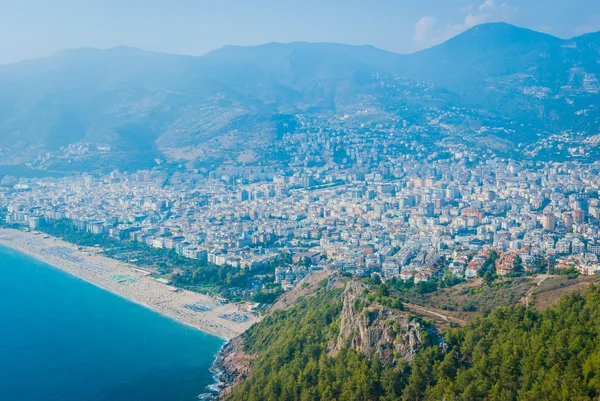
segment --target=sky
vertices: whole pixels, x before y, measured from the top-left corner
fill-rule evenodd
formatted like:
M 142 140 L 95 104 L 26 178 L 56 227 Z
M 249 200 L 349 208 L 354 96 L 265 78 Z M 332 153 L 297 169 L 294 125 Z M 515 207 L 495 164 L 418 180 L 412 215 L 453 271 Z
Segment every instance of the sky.
M 600 0 L 295 0 L 0 0 L 0 64 L 48 56 L 60 50 L 84 47 L 106 48 L 123 45 L 170 53 L 199 55 L 228 44 L 241 45 L 254 45 L 272 42 L 335 42 L 360 45 L 366 44 L 401 53 L 409 53 L 435 45 L 480 23 L 501 21 L 567 38 L 593 31 L 600 31 Z

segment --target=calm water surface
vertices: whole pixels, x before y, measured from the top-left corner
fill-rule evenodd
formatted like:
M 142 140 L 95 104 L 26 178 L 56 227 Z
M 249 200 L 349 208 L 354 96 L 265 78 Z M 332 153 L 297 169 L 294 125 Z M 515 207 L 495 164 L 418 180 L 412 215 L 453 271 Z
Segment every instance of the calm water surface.
M 214 382 L 209 369 L 215 354 L 223 344 L 223 340 L 179 324 L 20 253 L 0 246 L 0 401 L 174 401 L 195 400 L 197 395 L 206 391 L 206 386 Z

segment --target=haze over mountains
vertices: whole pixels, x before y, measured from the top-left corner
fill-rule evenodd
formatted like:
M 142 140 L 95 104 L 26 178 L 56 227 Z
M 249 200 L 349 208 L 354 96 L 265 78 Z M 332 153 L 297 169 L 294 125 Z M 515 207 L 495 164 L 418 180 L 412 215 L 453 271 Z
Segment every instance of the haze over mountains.
M 267 44 L 254 47 L 227 46 L 200 57 L 169 55 L 122 47 L 105 50 L 85 49 L 66 51 L 49 58 L 0 66 L 0 154 L 7 160 L 26 161 L 42 153 L 55 151 L 70 144 L 87 143 L 107 145 L 126 154 L 147 151 L 172 153 L 178 149 L 210 148 L 235 153 L 250 149 L 261 149 L 277 141 L 278 136 L 294 129 L 297 116 L 340 121 L 375 121 L 430 126 L 465 135 L 481 133 L 482 126 L 500 129 L 494 135 L 506 147 L 538 140 L 545 135 L 570 130 L 580 131 L 586 135 L 598 134 L 600 91 L 600 33 L 588 34 L 567 40 L 501 23 L 480 25 L 438 46 L 410 55 L 393 54 L 373 47 L 318 43 Z

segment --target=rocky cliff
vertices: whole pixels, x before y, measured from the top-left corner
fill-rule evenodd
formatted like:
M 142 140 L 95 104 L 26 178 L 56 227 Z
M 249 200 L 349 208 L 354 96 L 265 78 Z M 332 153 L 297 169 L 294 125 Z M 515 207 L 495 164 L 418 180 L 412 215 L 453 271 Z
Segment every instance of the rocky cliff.
M 394 366 L 398 364 L 410 363 L 420 348 L 444 342 L 433 328 L 411 313 L 388 307 L 369 300 L 367 287 L 359 282 L 343 278 L 338 275 L 317 276 L 312 280 L 307 280 L 305 285 L 300 285 L 277 304 L 276 310 L 287 310 L 291 308 L 299 308 L 296 312 L 289 315 L 288 319 L 296 319 L 309 309 L 299 307 L 302 301 L 327 294 L 336 291 L 334 313 L 331 317 L 331 325 L 334 334 L 331 340 L 324 339 L 330 357 L 334 357 L 344 348 L 351 348 L 371 359 L 377 359 L 385 366 Z M 244 350 L 246 337 L 242 335 L 234 339 L 221 350 L 213 367 L 221 386 L 221 392 L 217 399 L 224 400 L 237 385 L 252 374 L 254 361 L 261 353 L 250 354 Z M 270 322 L 272 331 L 274 325 L 281 323 L 280 318 Z M 266 319 L 257 325 L 267 325 L 270 319 Z M 323 279 L 328 279 L 327 286 L 323 285 Z M 339 302 L 341 296 L 341 311 Z
M 340 330 L 339 335 L 335 343 L 330 344 L 331 353 L 335 355 L 342 347 L 350 347 L 369 357 L 377 357 L 383 365 L 391 365 L 400 362 L 411 362 L 419 348 L 437 343 L 442 341 L 434 329 L 426 325 L 410 314 L 383 306 L 369 301 L 366 296 L 366 287 L 357 281 L 349 281 L 343 294 L 343 307 L 340 319 Z
M 212 368 L 213 373 L 215 373 L 215 378 L 218 382 L 219 395 L 215 398 L 218 400 L 224 400 L 234 386 L 245 378 L 250 370 L 251 361 L 255 358 L 245 353 L 243 349 L 243 336 L 238 336 L 225 345 L 219 352 Z

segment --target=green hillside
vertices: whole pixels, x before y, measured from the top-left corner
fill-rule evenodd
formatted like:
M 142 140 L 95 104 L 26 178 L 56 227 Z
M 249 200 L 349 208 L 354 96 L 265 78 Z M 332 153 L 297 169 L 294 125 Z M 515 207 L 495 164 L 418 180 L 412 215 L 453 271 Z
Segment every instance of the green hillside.
M 542 312 L 521 307 L 504 307 L 459 329 L 444 333 L 446 344 L 421 348 L 411 363 L 383 366 L 378 360 L 346 348 L 334 356 L 328 355 L 328 346 L 339 330 L 339 315 L 342 308 L 341 292 L 337 290 L 327 291 L 322 287 L 314 297 L 300 302 L 290 310 L 277 312 L 252 328 L 244 337 L 245 352 L 256 356 L 248 377 L 228 396 L 228 400 L 397 400 L 597 400 L 600 394 L 600 288 L 592 286 L 582 294 L 565 296 L 557 306 Z

